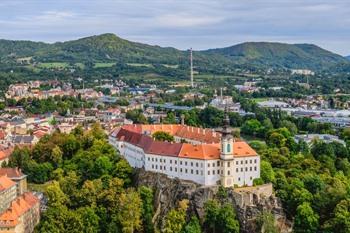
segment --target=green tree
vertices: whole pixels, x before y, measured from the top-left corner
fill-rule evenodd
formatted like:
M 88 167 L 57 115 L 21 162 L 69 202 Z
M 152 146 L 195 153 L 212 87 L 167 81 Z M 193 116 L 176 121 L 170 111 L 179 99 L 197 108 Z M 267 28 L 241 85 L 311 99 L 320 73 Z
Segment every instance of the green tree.
M 315 213 L 314 212 L 309 203 L 305 202 L 298 206 L 294 222 L 294 232 L 299 233 L 312 233 L 317 232 L 318 226 L 319 216 Z
M 142 201 L 142 215 L 143 229 L 145 233 L 153 233 L 154 231 L 154 226 L 152 220 L 154 214 L 153 205 L 153 193 L 152 189 L 145 186 L 141 186 L 139 189 L 140 196 Z
M 152 134 L 152 138 L 153 136 L 154 140 L 159 141 L 165 141 L 172 142 L 174 141 L 174 137 L 170 134 L 166 132 L 162 131 L 157 131 Z
M 182 230 L 186 222 L 186 213 L 188 206 L 188 202 L 187 200 L 183 200 L 179 202 L 179 207 L 176 209 L 171 209 L 167 214 L 165 218 L 165 224 L 163 229 L 162 232 L 167 233 L 180 233 Z
M 202 231 L 201 232 L 201 228 L 198 218 L 195 216 L 193 216 L 190 221 L 184 228 L 182 232 L 183 233 L 201 233 Z
M 261 173 L 260 176 L 263 180 L 266 183 L 270 182 L 274 182 L 275 180 L 275 174 L 271 165 L 269 162 L 263 160 L 260 165 L 261 169 Z

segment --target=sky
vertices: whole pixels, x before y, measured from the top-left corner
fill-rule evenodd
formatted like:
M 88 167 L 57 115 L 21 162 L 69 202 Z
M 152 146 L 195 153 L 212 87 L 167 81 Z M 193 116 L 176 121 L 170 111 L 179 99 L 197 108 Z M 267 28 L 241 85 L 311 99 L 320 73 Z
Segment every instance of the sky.
M 169 46 L 181 49 L 187 49 L 191 47 L 197 50 L 224 47 L 248 41 L 264 41 L 292 43 L 314 43 L 324 48 L 343 55 L 350 55 L 350 0 L 200 0 L 58 0 L 0 0 L 0 38 L 5 39 L 28 40 L 51 42 L 71 40 L 83 37 L 105 33 L 113 33 L 125 39 L 154 45 Z

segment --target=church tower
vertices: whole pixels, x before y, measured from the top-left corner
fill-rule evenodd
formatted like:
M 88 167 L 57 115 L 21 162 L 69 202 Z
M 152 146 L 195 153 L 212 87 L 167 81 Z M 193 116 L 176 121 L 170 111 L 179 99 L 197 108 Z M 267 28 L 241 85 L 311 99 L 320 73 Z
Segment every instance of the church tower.
M 221 152 L 220 156 L 221 164 L 221 184 L 225 187 L 229 187 L 233 186 L 234 182 L 233 173 L 234 164 L 233 151 L 233 147 L 234 139 L 232 135 L 232 130 L 230 126 L 230 121 L 227 112 L 227 110 L 225 110 L 225 115 L 224 122 L 223 120 L 224 125 L 221 131 L 222 136 L 221 139 Z

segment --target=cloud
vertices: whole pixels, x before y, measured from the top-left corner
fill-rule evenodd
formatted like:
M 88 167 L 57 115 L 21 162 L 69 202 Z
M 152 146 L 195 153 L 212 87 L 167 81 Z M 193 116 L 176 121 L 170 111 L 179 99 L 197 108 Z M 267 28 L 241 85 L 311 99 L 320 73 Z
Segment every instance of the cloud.
M 224 19 L 223 17 L 201 16 L 192 15 L 187 13 L 179 13 L 177 14 L 167 14 L 158 16 L 154 19 L 157 25 L 164 27 L 172 27 L 177 28 L 188 27 L 207 26 L 219 23 L 223 21 Z

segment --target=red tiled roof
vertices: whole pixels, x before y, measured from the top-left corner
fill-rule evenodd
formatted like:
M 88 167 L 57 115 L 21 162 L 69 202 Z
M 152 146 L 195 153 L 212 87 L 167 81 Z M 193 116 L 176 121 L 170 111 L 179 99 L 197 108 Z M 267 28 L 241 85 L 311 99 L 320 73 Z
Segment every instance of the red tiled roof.
M 122 127 L 112 131 L 111 136 L 116 138 L 120 141 L 127 142 L 143 149 L 145 153 L 168 156 L 177 156 L 185 158 L 200 159 L 207 160 L 220 158 L 220 138 L 221 134 L 212 132 L 211 130 L 206 130 L 198 128 L 194 128 L 181 125 L 124 125 Z M 167 132 L 173 135 L 177 135 L 180 137 L 203 142 L 203 144 L 195 145 L 187 143 L 175 143 L 154 141 L 150 134 L 157 131 L 162 131 Z M 256 156 L 257 154 L 246 142 L 238 140 L 233 143 L 233 156 L 237 157 Z
M 19 178 L 25 176 L 24 172 L 23 174 L 21 170 L 22 169 L 14 168 L 0 168 L 0 176 L 4 176 L 5 175 L 10 178 Z
M 185 143 L 183 145 L 179 155 L 179 157 L 195 159 L 209 160 L 214 159 L 219 159 L 220 157 L 220 145 L 218 144 L 206 144 L 194 145 Z
M 0 150 L 0 161 L 5 159 L 8 158 L 9 158 L 9 157 L 12 153 L 14 149 L 12 148 L 14 147 L 10 147 L 5 149 Z
M 2 176 L 0 176 L 0 190 L 1 192 L 10 188 L 15 185 L 17 184 L 14 182 L 9 178 L 5 175 Z
M 0 227 L 12 227 L 16 226 L 19 222 L 19 217 L 20 217 L 25 213 L 35 206 L 38 202 L 39 204 L 39 199 L 29 192 L 28 192 L 26 193 L 25 193 L 21 196 L 17 198 L 13 201 L 8 209 L 0 215 Z

